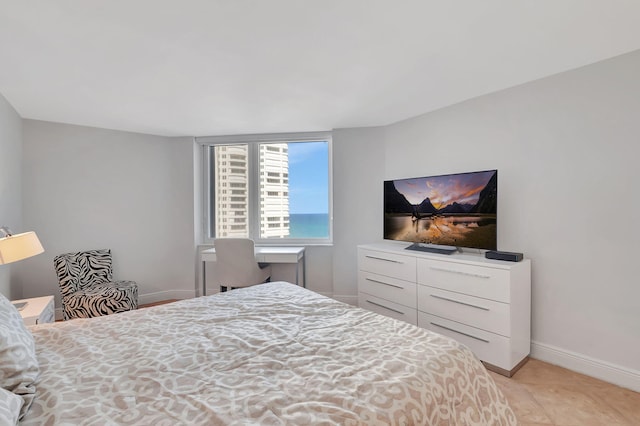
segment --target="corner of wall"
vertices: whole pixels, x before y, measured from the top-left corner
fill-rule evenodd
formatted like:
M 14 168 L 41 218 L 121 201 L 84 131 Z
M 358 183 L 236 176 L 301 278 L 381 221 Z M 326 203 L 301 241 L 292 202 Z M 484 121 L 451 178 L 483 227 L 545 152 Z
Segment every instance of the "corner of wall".
M 22 220 L 22 119 L 9 102 L 0 93 L 0 151 L 3 155 L 3 162 L 0 170 L 0 226 L 7 225 L 15 232 L 22 232 Z M 12 265 L 0 265 L 0 292 L 9 298 L 16 299 L 22 296 L 21 290 L 14 285 Z

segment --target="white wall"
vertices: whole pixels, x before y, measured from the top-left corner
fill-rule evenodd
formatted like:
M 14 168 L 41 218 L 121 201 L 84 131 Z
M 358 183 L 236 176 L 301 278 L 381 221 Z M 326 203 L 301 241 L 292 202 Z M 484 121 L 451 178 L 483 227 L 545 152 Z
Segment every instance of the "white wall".
M 532 334 L 534 355 L 609 379 L 618 374 L 617 381 L 624 385 L 640 384 L 640 281 L 635 263 L 640 242 L 640 227 L 635 223 L 640 216 L 638 149 L 640 135 L 640 51 L 472 100 L 387 127 L 385 158 L 386 179 L 498 168 L 499 172 L 498 229 L 499 250 L 520 251 L 532 259 Z
M 193 142 L 191 138 L 170 138 L 38 121 L 23 120 L 24 147 L 23 178 L 24 225 L 38 232 L 46 253 L 35 258 L 28 269 L 21 272 L 20 277 L 25 297 L 54 294 L 60 307 L 58 285 L 53 266 L 53 257 L 60 253 L 110 247 L 114 261 L 114 278 L 133 280 L 138 283 L 140 303 L 145 303 L 166 298 L 194 296 L 195 275 L 194 216 Z
M 353 304 L 357 304 L 357 244 L 376 241 L 382 238 L 383 209 L 382 202 L 382 183 L 384 175 L 384 128 L 375 127 L 371 128 L 338 129 L 333 132 L 333 161 L 334 187 L 333 191 L 334 213 L 333 277 L 326 278 L 333 281 L 333 293 L 335 298 Z
M 7 226 L 15 233 L 25 232 L 22 226 L 22 127 L 21 118 L 4 97 L 0 93 L 0 226 Z M 10 280 L 10 276 L 15 274 L 19 263 L 0 265 L 0 293 L 11 299 L 21 298 L 21 291 L 18 285 L 13 283 L 14 280 Z M 30 262 L 31 258 L 21 262 Z

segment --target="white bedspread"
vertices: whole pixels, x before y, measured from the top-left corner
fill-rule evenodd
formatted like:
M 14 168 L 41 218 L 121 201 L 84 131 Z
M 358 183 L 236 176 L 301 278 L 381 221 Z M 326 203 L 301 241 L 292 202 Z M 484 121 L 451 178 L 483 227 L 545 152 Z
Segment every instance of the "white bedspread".
M 42 372 L 37 387 L 37 397 L 23 424 L 106 425 L 112 424 L 161 425 L 278 425 L 282 424 L 399 425 L 502 425 L 517 424 L 514 414 L 482 365 L 467 348 L 450 339 L 417 327 L 341 303 L 288 283 L 276 282 L 95 319 L 79 320 L 31 327 Z

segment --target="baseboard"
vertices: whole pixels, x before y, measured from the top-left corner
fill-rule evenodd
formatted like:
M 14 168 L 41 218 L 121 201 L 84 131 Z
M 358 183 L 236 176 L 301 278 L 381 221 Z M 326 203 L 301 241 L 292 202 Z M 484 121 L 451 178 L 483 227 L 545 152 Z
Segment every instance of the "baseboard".
M 141 294 L 138 299 L 138 304 L 144 304 L 153 303 L 165 300 L 174 299 L 188 299 L 196 297 L 195 290 L 167 290 L 153 293 Z
M 640 393 L 640 371 L 630 369 L 563 349 L 554 346 L 532 341 L 531 346 L 531 357 L 546 362 L 614 384 Z
M 357 296 L 349 295 L 338 295 L 334 294 L 329 296 L 336 300 L 355 306 L 358 306 L 358 298 Z

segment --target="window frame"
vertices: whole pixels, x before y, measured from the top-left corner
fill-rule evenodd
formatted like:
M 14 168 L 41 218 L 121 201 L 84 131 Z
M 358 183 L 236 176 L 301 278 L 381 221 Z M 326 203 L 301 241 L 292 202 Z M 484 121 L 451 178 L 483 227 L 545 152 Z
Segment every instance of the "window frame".
M 213 171 L 211 165 L 210 156 L 214 146 L 246 144 L 248 148 L 247 153 L 248 185 L 247 191 L 249 215 L 247 220 L 249 224 L 248 237 L 254 240 L 257 245 L 266 246 L 320 246 L 333 244 L 333 201 L 332 136 L 331 132 L 306 132 L 300 133 L 241 135 L 197 137 L 195 142 L 201 145 L 202 167 L 202 203 L 203 209 L 202 238 L 203 244 L 212 244 L 216 236 L 212 236 L 211 222 L 213 200 L 211 175 Z M 328 234 L 328 238 L 260 238 L 260 169 L 259 144 L 264 143 L 294 143 L 296 142 L 327 142 L 328 156 Z

